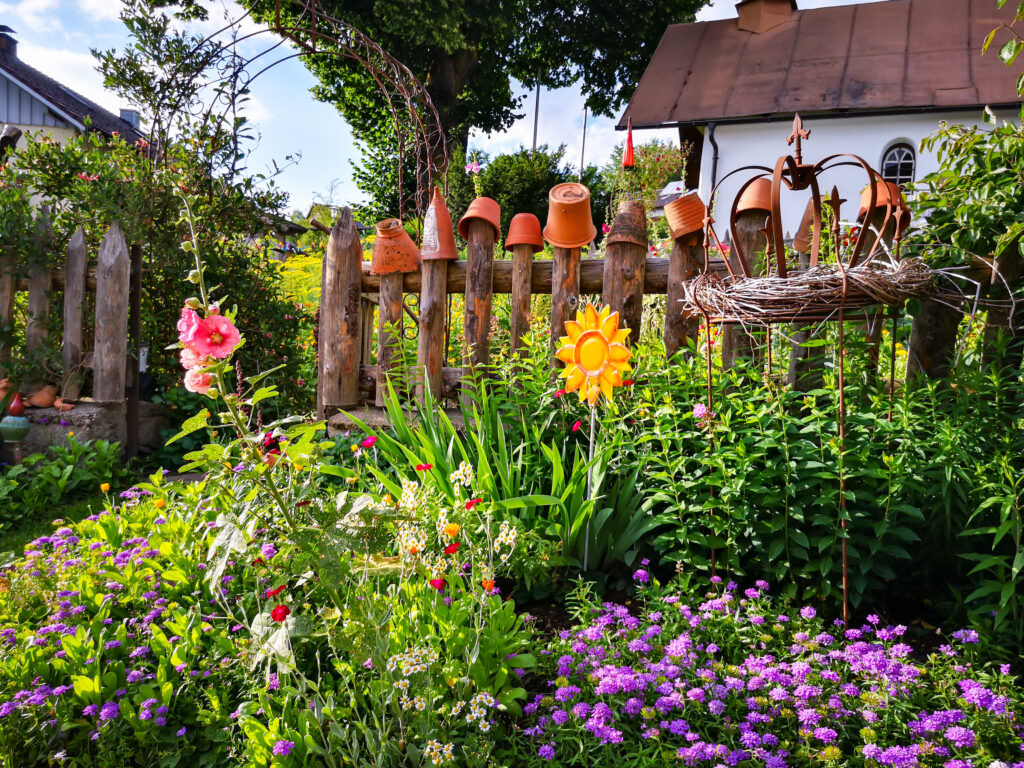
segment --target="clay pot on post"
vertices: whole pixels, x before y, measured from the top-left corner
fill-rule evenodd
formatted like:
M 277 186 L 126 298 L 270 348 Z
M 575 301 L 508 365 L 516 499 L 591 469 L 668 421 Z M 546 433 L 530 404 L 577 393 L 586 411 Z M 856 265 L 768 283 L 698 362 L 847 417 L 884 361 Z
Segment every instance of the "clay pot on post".
M 646 209 L 641 201 L 626 200 L 619 203 L 616 215 L 606 240 L 603 280 L 602 304 L 606 305 L 619 314 L 620 326 L 630 330 L 630 343 L 636 343 L 639 339 L 642 316 L 643 293 L 648 246 Z
M 445 354 L 445 322 L 447 303 L 447 286 L 448 262 L 458 257 L 451 217 L 440 190 L 435 187 L 432 199 L 425 216 L 422 244 L 421 286 L 417 364 L 423 371 L 423 378 L 417 386 L 417 396 L 420 402 L 425 402 L 428 392 L 436 400 L 442 400 L 443 365 Z
M 58 395 L 57 387 L 53 385 L 46 385 L 31 395 L 28 402 L 32 407 L 41 408 L 49 408 L 53 406 Z
M 523 344 L 523 338 L 528 331 L 531 305 L 533 255 L 544 249 L 543 236 L 539 220 L 533 213 L 518 213 L 511 219 L 504 249 L 513 251 L 510 325 L 512 341 L 512 352 L 517 351 Z
M 475 365 L 485 365 L 489 360 L 489 340 L 493 278 L 494 245 L 500 238 L 501 209 L 498 203 L 490 198 L 480 197 L 473 200 L 457 226 L 462 237 L 468 241 L 467 252 L 464 325 L 465 338 L 469 351 L 466 362 L 467 368 L 471 368 Z
M 565 321 L 574 317 L 579 305 L 580 281 L 580 248 L 594 240 L 597 231 L 592 221 L 590 192 L 584 185 L 570 182 L 557 185 L 549 191 L 549 206 L 547 222 L 543 233 L 545 238 L 553 247 L 552 298 L 551 319 L 551 345 L 554 352 L 558 340 L 565 332 Z
M 867 225 L 869 229 L 864 246 L 859 256 L 860 264 L 876 247 L 876 238 L 875 231 L 877 230 L 883 243 L 890 246 L 897 232 L 902 235 L 910 225 L 911 215 L 907 207 L 900 187 L 894 183 L 876 179 L 874 183 L 875 193 L 874 209 L 870 213 L 872 190 L 871 186 L 866 186 L 862 192 L 857 218 L 862 226 Z
M 377 386 L 375 404 L 380 407 L 384 405 L 388 386 L 388 380 L 393 364 L 393 359 L 401 337 L 403 298 L 403 273 L 417 271 L 420 263 L 419 249 L 397 219 L 388 219 L 377 223 L 371 270 L 371 274 L 380 275 L 378 356 Z
M 695 277 L 704 265 L 705 255 L 702 235 L 708 210 L 697 192 L 690 192 L 667 204 L 664 209 L 673 241 L 673 248 L 670 254 L 664 337 L 667 357 L 671 358 L 678 350 L 687 350 L 691 339 L 696 345 L 699 329 L 699 316 L 687 314 L 683 309 L 684 284 Z

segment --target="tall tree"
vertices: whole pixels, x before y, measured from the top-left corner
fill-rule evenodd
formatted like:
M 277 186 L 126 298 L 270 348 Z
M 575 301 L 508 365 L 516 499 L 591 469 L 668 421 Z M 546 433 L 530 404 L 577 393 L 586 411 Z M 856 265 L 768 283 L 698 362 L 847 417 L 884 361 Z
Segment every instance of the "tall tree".
M 588 107 L 596 113 L 610 114 L 630 96 L 668 24 L 690 21 L 707 0 L 591 0 L 586 3 L 566 3 L 560 0 L 464 0 L 458 3 L 429 0 L 320 0 L 318 6 L 325 12 L 361 30 L 408 67 L 426 86 L 448 138 L 463 146 L 472 127 L 488 132 L 504 129 L 513 122 L 522 100 L 513 94 L 512 78 L 530 86 L 560 87 L 581 80 Z M 318 80 L 315 96 L 336 106 L 360 138 L 379 131 L 382 123 L 390 120 L 371 75 L 356 62 L 327 52 L 304 56 L 306 65 Z M 261 21 L 280 24 L 299 39 L 313 40 L 307 0 L 240 0 Z

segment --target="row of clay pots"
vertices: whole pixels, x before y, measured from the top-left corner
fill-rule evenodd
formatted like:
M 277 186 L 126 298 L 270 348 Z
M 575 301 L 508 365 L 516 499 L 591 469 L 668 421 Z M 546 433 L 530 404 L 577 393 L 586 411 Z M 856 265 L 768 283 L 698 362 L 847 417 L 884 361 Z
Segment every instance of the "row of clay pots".
M 376 275 L 416 271 L 422 261 L 457 259 L 458 255 L 450 214 L 439 189 L 435 188 L 424 222 L 422 247 L 417 247 L 398 219 L 386 219 L 376 224 L 376 235 L 370 271 Z M 550 189 L 548 222 L 542 233 L 539 221 L 535 215 L 526 213 L 517 214 L 510 223 L 505 249 L 510 250 L 516 245 L 530 245 L 536 252 L 543 249 L 545 240 L 556 247 L 569 248 L 581 247 L 594 240 L 597 232 L 591 214 L 589 190 L 583 184 L 563 183 Z M 501 240 L 500 205 L 491 198 L 479 197 L 474 199 L 458 224 L 458 230 L 463 239 L 468 239 L 470 221 L 483 220 L 493 227 L 496 239 Z
M 703 230 L 707 213 L 705 205 L 696 192 L 692 192 L 678 198 L 665 206 L 665 214 L 673 239 Z M 771 196 L 771 180 L 760 176 L 745 186 L 736 204 L 737 213 L 748 211 L 760 211 L 768 214 L 772 211 Z M 899 186 L 893 183 L 876 180 L 875 184 L 876 192 L 875 208 L 898 207 L 902 210 L 899 223 L 900 232 L 904 231 L 910 223 L 910 214 L 905 203 Z M 858 219 L 863 219 L 871 203 L 871 190 L 870 185 L 862 192 L 858 214 Z
M 53 385 L 46 385 L 24 399 L 28 406 L 40 408 L 55 407 L 59 410 L 66 411 L 73 409 L 74 405 L 64 402 L 63 398 L 58 397 L 57 387 Z M 8 393 L 15 390 L 14 384 L 9 379 L 5 378 L 0 381 L 0 401 L 4 400 Z M 22 398 L 18 395 L 19 403 Z

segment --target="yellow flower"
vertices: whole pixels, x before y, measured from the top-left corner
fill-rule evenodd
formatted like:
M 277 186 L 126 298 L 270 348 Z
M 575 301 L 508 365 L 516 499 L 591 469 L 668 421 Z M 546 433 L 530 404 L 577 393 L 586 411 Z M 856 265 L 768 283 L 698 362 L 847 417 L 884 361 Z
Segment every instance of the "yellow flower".
M 576 320 L 565 321 L 566 336 L 561 338 L 556 357 L 567 365 L 562 375 L 567 379 L 565 387 L 566 392 L 579 391 L 580 400 L 594 405 L 602 392 L 610 401 L 614 388 L 623 384 L 622 373 L 632 369 L 627 361 L 633 354 L 624 344 L 629 334 L 629 329 L 619 329 L 619 315 L 606 306 L 599 311 L 589 303 L 584 310 L 577 313 Z
M 351 448 L 352 452 L 354 452 L 358 451 L 360 447 L 358 443 L 352 443 Z
M 459 533 L 461 529 L 461 525 L 454 523 L 449 523 L 443 527 L 443 533 L 450 538 L 455 538 Z
M 166 503 L 164 499 L 159 499 L 155 500 L 154 505 L 159 509 L 164 509 L 166 505 Z
M 75 434 L 74 431 L 69 431 L 68 433 L 68 437 L 70 438 L 74 437 Z
M 106 482 L 100 484 L 100 488 L 101 492 L 105 493 L 109 492 L 110 488 L 110 484 Z

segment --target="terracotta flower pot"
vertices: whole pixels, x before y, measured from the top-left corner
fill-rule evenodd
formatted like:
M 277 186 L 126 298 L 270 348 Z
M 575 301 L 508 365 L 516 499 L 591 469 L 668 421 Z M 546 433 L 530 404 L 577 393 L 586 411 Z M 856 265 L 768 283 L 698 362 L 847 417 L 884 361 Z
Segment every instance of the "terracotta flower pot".
M 419 268 L 420 253 L 412 239 L 397 219 L 386 219 L 376 224 L 376 234 L 370 272 L 375 275 L 383 275 L 398 272 L 413 272 Z
M 705 204 L 695 191 L 681 196 L 663 207 L 672 238 L 677 239 L 686 235 L 703 230 L 707 211 Z
M 458 258 L 458 252 L 455 241 L 451 217 L 439 188 L 435 187 L 433 197 L 425 215 L 421 251 L 421 257 L 422 261 L 435 260 L 449 260 Z
M 458 230 L 462 238 L 468 240 L 469 220 L 474 219 L 483 219 L 492 225 L 495 231 L 495 239 L 500 241 L 501 233 L 500 223 L 501 219 L 501 209 L 497 201 L 487 197 L 478 197 L 472 201 L 468 209 L 459 221 Z
M 900 187 L 894 183 L 876 179 L 875 184 L 876 192 L 875 209 L 892 206 L 894 216 L 897 206 L 903 210 L 898 223 L 901 234 L 910 224 L 911 216 Z M 863 219 L 871 203 L 871 186 L 866 186 L 862 192 L 857 219 Z
M 518 213 L 511 220 L 505 243 L 505 250 L 512 250 L 514 245 L 531 245 L 534 253 L 544 249 L 543 237 L 539 220 L 533 213 Z
M 29 397 L 29 404 L 34 407 L 41 408 L 48 408 L 53 406 L 57 396 L 57 388 L 53 385 L 46 385 L 35 393 Z
M 64 398 L 58 397 L 54 403 L 54 408 L 61 412 L 66 412 L 75 408 L 75 404 L 65 401 Z
M 645 207 L 642 202 L 625 200 L 619 203 L 616 214 L 606 241 L 609 244 L 620 242 L 626 242 L 646 247 L 648 243 L 647 238 L 647 219 Z
M 14 389 L 14 385 L 12 381 L 8 378 L 0 379 L 0 401 L 2 401 L 4 397 L 6 397 L 8 393 Z
M 592 222 L 590 193 L 587 187 L 579 183 L 568 182 L 554 186 L 549 193 L 549 208 L 546 226 L 543 233 L 546 240 L 554 246 L 564 248 L 577 248 L 592 242 L 596 235 L 596 228 Z
M 760 177 L 752 181 L 745 189 L 740 197 L 736 207 L 737 213 L 748 211 L 761 211 L 767 214 L 771 212 L 771 179 Z

